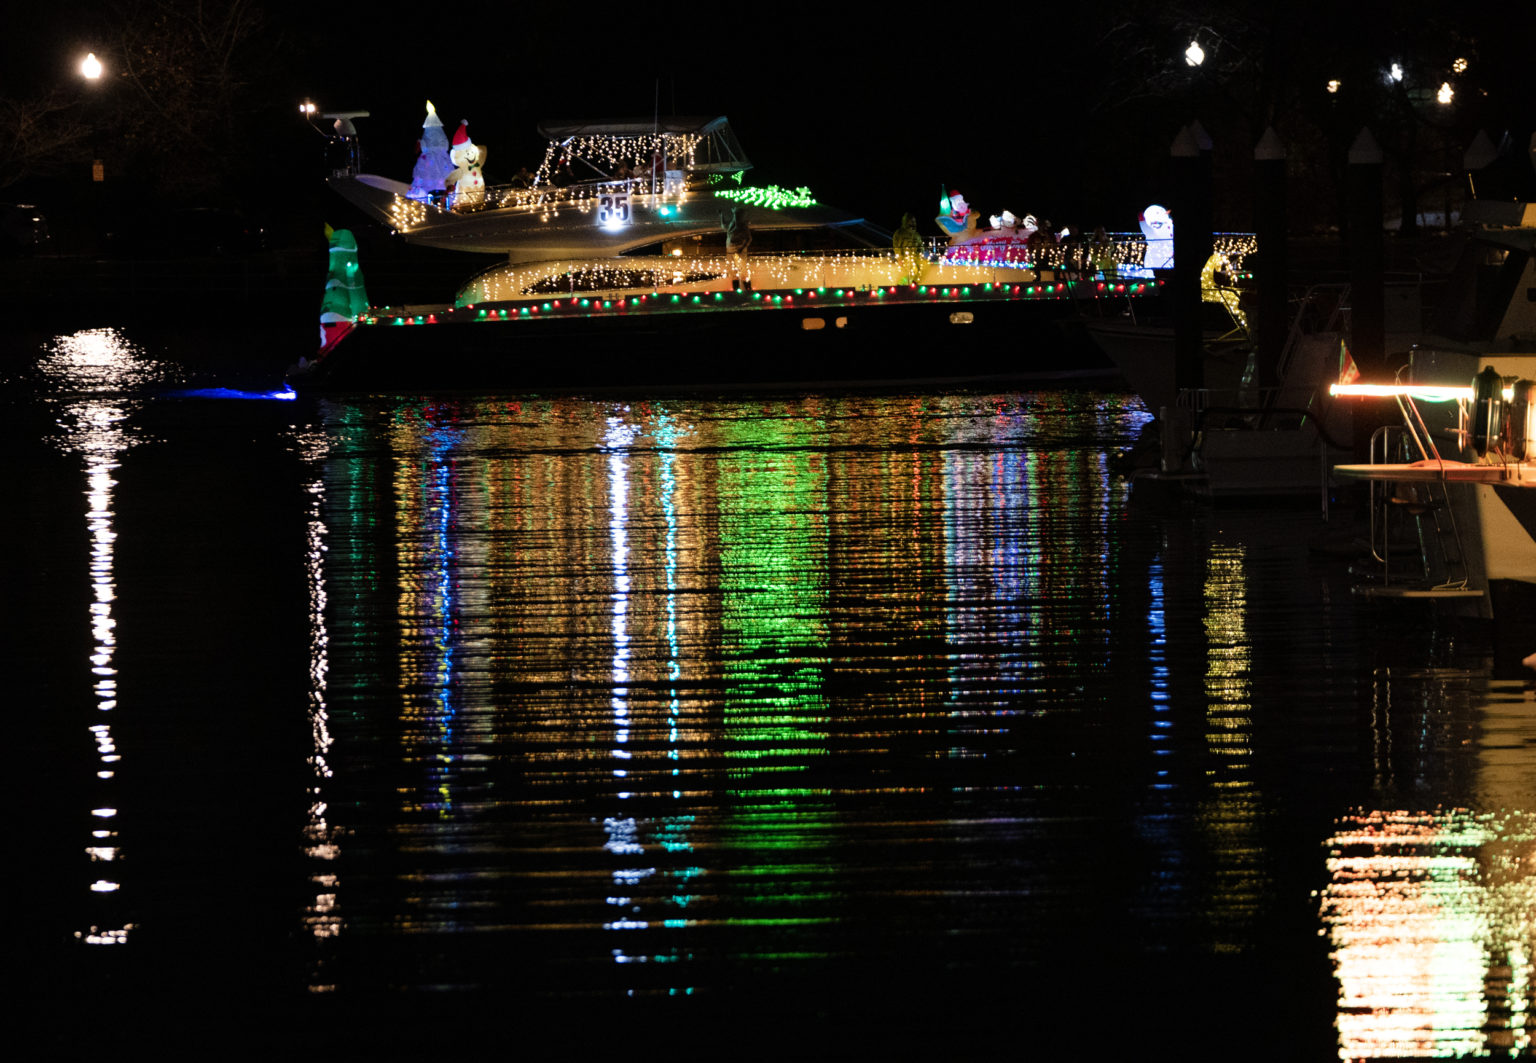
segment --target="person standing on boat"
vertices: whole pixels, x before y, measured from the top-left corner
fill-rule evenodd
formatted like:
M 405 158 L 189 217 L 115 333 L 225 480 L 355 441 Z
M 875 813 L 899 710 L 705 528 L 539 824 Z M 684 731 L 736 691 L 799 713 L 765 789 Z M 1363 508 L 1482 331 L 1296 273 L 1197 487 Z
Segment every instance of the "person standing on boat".
M 720 216 L 722 227 L 726 235 L 726 248 L 729 259 L 732 287 L 734 291 L 751 291 L 751 280 L 747 260 L 747 255 L 752 237 L 745 210 L 739 207 L 733 207 L 728 217 L 723 211 Z

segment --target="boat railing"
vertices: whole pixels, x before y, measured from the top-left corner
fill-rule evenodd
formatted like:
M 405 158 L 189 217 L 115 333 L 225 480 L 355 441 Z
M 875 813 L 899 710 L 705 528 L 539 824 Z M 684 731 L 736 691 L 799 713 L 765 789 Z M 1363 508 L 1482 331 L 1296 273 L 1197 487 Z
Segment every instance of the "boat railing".
M 1382 566 L 1383 587 L 1391 588 L 1394 577 L 1393 562 L 1398 529 L 1406 519 L 1416 528 L 1417 549 L 1412 553 L 1418 568 L 1412 579 L 1426 581 L 1436 593 L 1463 593 L 1470 583 L 1465 551 L 1446 483 L 1435 481 L 1402 483 L 1372 478 L 1369 482 L 1370 546 L 1373 558 Z M 1371 436 L 1369 454 L 1371 464 L 1394 464 L 1430 453 L 1439 458 L 1431 441 L 1427 452 L 1414 424 L 1406 420 L 1404 425 L 1379 427 Z M 1399 561 L 1398 579 L 1404 579 Z
M 507 263 L 480 274 L 461 297 L 466 302 L 499 302 L 561 294 L 588 294 L 707 289 L 726 287 L 737 265 L 722 247 L 711 251 L 684 255 L 630 255 L 575 261 Z M 755 288 L 780 290 L 815 289 L 866 291 L 897 285 L 1039 284 L 1044 295 L 1047 290 L 1066 296 L 1077 278 L 1060 270 L 1048 279 L 1032 272 L 1021 277 L 1018 270 L 996 267 L 961 266 L 918 262 L 887 249 L 850 248 L 770 251 L 748 255 L 748 270 Z
M 989 264 L 1004 264 L 1014 268 L 1067 270 L 1109 281 L 1150 279 L 1154 272 L 1146 266 L 1147 240 L 1141 232 L 1070 232 L 1065 238 L 1025 242 L 1024 236 L 994 243 L 987 239 L 988 233 L 1005 238 L 1008 234 L 1001 230 L 981 230 L 979 239 L 953 245 L 940 236 L 926 241 L 929 260 L 972 264 L 983 259 Z M 1246 233 L 1215 233 L 1211 253 L 1223 255 L 1234 272 L 1241 271 L 1243 259 L 1257 247 L 1253 235 Z
M 677 203 L 690 190 L 684 182 L 644 176 L 624 179 L 586 181 L 563 185 L 545 183 L 532 185 L 512 183 L 490 186 L 481 191 L 461 193 L 449 190 L 429 192 L 425 200 L 431 205 L 445 211 L 509 210 L 531 213 L 568 209 L 587 210 L 599 206 L 605 198 L 611 201 L 621 197 L 629 201 L 659 199 L 664 203 Z
M 1188 410 L 1205 427 L 1221 428 L 1226 427 L 1259 428 L 1272 423 L 1278 418 L 1289 417 L 1299 422 L 1315 416 L 1312 407 L 1315 388 L 1283 385 L 1264 387 L 1179 389 L 1177 406 Z

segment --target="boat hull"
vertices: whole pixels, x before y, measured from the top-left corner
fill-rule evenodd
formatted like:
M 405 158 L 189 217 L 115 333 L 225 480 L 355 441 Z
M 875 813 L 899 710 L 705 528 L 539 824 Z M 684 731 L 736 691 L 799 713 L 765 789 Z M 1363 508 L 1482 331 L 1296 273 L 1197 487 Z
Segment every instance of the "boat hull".
M 343 391 L 491 391 L 640 389 L 678 391 L 1017 379 L 1039 376 L 1118 379 L 1114 369 L 1080 329 L 1084 309 L 1069 297 L 1035 300 L 936 298 L 928 302 L 869 292 L 849 292 L 842 301 L 818 302 L 812 293 L 760 292 L 681 302 L 675 310 L 646 307 L 574 313 L 552 303 L 443 309 L 360 323 L 326 356 L 289 376 L 296 389 Z

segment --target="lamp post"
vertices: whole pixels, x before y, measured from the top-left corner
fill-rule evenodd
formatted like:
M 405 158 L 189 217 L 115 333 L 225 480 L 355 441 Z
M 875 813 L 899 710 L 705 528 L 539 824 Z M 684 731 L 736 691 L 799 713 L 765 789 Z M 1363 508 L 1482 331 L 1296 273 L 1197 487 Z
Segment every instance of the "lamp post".
M 105 67 L 93 52 L 88 52 L 80 62 L 78 68 L 79 73 L 86 83 L 88 91 L 93 91 L 105 72 Z M 92 149 L 92 183 L 102 183 L 105 178 L 103 161 L 96 155 L 97 139 L 95 133 L 94 120 L 90 123 L 90 136 Z M 95 117 L 90 113 L 94 108 L 87 110 L 87 117 Z

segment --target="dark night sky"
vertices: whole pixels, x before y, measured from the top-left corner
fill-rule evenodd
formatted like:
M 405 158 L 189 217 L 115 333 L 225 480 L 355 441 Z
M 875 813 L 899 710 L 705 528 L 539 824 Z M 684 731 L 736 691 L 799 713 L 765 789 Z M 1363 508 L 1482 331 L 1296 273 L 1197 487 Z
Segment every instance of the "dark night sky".
M 1047 112 L 1019 61 L 1028 51 L 1020 44 L 989 45 L 980 30 L 955 30 L 951 47 L 939 42 L 923 18 L 872 20 L 868 14 L 758 19 L 734 30 L 732 18 L 624 15 L 608 36 L 579 19 L 546 26 L 522 18 L 495 19 L 438 62 L 397 45 L 386 48 L 338 48 L 326 69 L 314 71 L 310 91 L 325 107 L 369 109 L 373 117 L 359 124 L 376 168 L 392 157 L 398 172 L 409 170 L 426 98 L 431 98 L 449 127 L 466 117 L 476 140 L 490 148 L 490 177 L 538 161 L 544 145 L 534 132 L 539 121 L 599 117 L 648 117 L 659 104 L 662 113 L 727 116 L 756 168 L 749 181 L 809 186 L 819 197 L 894 228 L 903 209 L 931 217 L 943 184 L 959 185 L 984 210 L 1045 211 L 1047 197 L 1082 183 L 1061 170 L 1060 136 L 1071 135 L 1068 115 Z M 1052 107 L 1071 107 L 1071 90 L 1055 93 Z
M 1447 38 L 1475 38 L 1480 69 L 1499 68 L 1491 79 L 1499 119 L 1521 114 L 1526 138 L 1536 111 L 1528 69 L 1530 32 L 1508 26 L 1508 10 L 1440 15 L 1483 22 L 1449 33 L 1441 26 L 1416 29 L 1414 9 L 1440 11 L 1420 0 L 1405 0 L 1388 27 L 1370 6 L 1298 0 L 1278 15 L 1270 4 L 1233 0 L 1202 15 L 1200 5 L 1111 0 L 1097 4 L 954 13 L 924 9 L 898 16 L 891 7 L 823 10 L 758 7 L 576 10 L 569 7 L 482 5 L 388 15 L 267 0 L 268 24 L 251 77 L 270 104 L 249 122 L 268 125 L 264 139 L 308 147 L 295 104 L 306 95 L 328 109 L 368 109 L 372 116 L 359 122 L 370 170 L 407 178 L 427 98 L 451 128 L 462 117 L 489 151 L 488 178 L 493 182 L 541 158 L 540 120 L 649 116 L 659 101 L 662 112 L 729 116 L 761 184 L 808 185 L 820 199 L 894 228 L 904 210 L 931 220 L 943 187 L 959 187 L 982 213 L 1033 212 L 1061 223 L 1129 230 L 1144 204 L 1163 198 L 1168 144 L 1197 110 L 1240 181 L 1258 132 L 1231 93 L 1214 92 L 1199 104 L 1177 63 L 1191 26 L 1265 26 L 1244 44 L 1252 67 L 1261 65 L 1253 49 L 1272 37 L 1286 46 L 1279 76 L 1314 82 L 1319 53 L 1363 71 L 1405 46 L 1434 52 Z M 27 84 L 73 77 L 69 59 L 106 31 L 90 10 L 32 5 L 10 14 L 0 93 L 24 97 Z M 1155 86 L 1124 78 L 1135 62 L 1101 45 L 1107 36 L 1142 47 L 1179 77 Z

